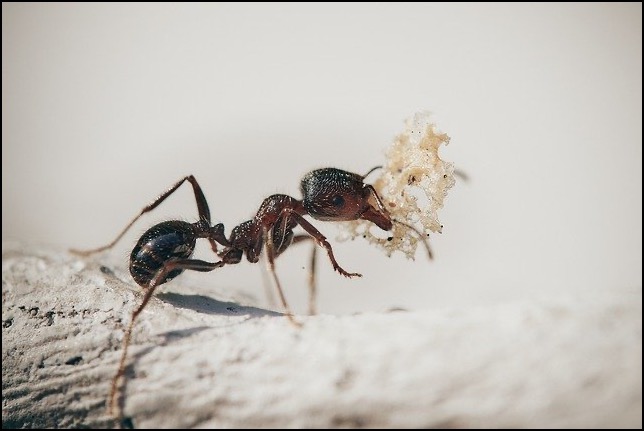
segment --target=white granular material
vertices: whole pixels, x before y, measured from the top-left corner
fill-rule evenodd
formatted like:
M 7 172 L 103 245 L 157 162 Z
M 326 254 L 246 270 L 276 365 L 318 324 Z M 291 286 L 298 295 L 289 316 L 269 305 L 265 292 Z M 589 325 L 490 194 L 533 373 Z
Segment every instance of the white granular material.
M 340 240 L 352 239 L 360 236 L 383 248 L 389 257 L 396 250 L 403 252 L 409 258 L 414 258 L 418 244 L 422 239 L 419 234 L 429 236 L 430 232 L 439 233 L 443 229 L 438 217 L 438 210 L 442 208 L 448 190 L 455 184 L 453 163 L 447 162 L 440 158 L 438 153 L 440 145 L 449 143 L 450 139 L 448 135 L 440 132 L 430 120 L 430 113 L 421 112 L 406 120 L 404 132 L 398 135 L 386 153 L 386 161 L 373 185 L 390 214 L 392 219 L 415 227 L 417 232 L 407 226 L 394 222 L 392 232 L 385 232 L 367 220 L 357 220 L 343 223 Z

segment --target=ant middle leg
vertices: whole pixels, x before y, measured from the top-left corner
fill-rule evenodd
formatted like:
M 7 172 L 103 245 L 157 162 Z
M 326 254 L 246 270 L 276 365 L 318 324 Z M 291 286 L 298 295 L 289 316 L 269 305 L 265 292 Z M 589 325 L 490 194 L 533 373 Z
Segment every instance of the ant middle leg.
M 163 267 L 159 269 L 146 288 L 142 302 L 133 312 L 129 323 L 123 338 L 121 355 L 117 372 L 112 380 L 108 402 L 108 414 L 115 414 L 119 419 L 122 415 L 122 411 L 119 403 L 117 403 L 117 396 L 120 381 L 125 375 L 128 348 L 131 343 L 131 338 L 134 326 L 137 318 L 145 308 L 158 286 L 164 283 L 167 275 L 174 270 L 193 270 L 203 272 L 209 272 L 226 264 L 222 260 L 214 263 L 196 259 L 174 259 L 166 262 Z
M 138 219 L 146 213 L 151 211 L 159 205 L 168 197 L 178 189 L 185 181 L 189 181 L 192 185 L 199 215 L 199 219 L 211 224 L 210 211 L 206 199 L 200 186 L 192 174 L 183 178 L 177 182 L 153 201 L 142 209 L 140 213 L 132 219 L 129 223 L 118 235 L 112 242 L 104 246 L 88 250 L 71 249 L 70 252 L 82 256 L 86 256 L 110 249 L 119 241 Z M 214 252 L 217 253 L 217 247 L 215 242 L 211 240 L 210 242 Z
M 317 314 L 316 299 L 317 294 L 316 271 L 317 249 L 315 242 L 311 246 L 311 254 L 310 261 L 308 278 L 309 296 L 309 315 L 313 315 Z M 314 241 L 314 237 L 307 235 L 296 235 L 293 239 L 293 244 L 309 240 Z
M 285 313 L 290 322 L 297 327 L 301 327 L 303 325 L 294 319 L 293 314 L 287 302 L 275 270 L 275 249 L 273 239 L 273 229 L 269 227 L 263 227 L 263 240 L 265 247 L 267 267 L 269 272 L 272 276 L 274 282 L 281 302 Z

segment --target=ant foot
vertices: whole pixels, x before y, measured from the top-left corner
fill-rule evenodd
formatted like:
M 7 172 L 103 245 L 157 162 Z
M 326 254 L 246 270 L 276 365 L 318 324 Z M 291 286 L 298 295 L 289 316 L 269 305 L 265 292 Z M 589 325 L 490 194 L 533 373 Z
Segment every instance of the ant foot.
M 350 273 L 339 267 L 337 267 L 334 269 L 344 276 L 349 278 L 356 277 L 362 277 L 362 274 L 358 273 Z
M 285 314 L 285 315 L 288 319 L 290 323 L 298 329 L 303 327 L 303 324 L 299 322 L 296 320 L 295 319 L 292 314 L 288 313 Z

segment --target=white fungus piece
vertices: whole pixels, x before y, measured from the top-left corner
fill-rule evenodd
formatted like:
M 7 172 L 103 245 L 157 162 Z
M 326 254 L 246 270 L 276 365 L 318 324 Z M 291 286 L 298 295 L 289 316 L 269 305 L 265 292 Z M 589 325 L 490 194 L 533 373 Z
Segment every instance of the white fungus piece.
M 444 200 L 449 189 L 455 184 L 453 163 L 442 160 L 437 152 L 442 144 L 448 145 L 450 139 L 447 134 L 439 132 L 431 121 L 429 112 L 419 112 L 405 122 L 405 130 L 394 141 L 386 153 L 386 161 L 381 170 L 376 171 L 373 175 L 377 175 L 373 185 L 390 214 L 392 219 L 415 227 L 418 233 L 403 224 L 395 223 L 391 232 L 383 231 L 369 221 L 361 220 L 346 222 L 341 225 L 342 232 L 339 239 L 343 240 L 364 237 L 371 243 L 380 246 L 389 256 L 397 250 L 405 254 L 408 258 L 413 259 L 420 240 L 419 234 L 429 236 L 430 232 L 439 233 L 443 230 L 438 217 L 438 210 L 443 207 Z

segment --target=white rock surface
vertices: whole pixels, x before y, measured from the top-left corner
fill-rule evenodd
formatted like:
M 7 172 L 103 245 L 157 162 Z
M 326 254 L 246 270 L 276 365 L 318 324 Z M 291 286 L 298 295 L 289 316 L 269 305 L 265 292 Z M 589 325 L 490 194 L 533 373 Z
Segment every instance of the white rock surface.
M 343 316 L 297 317 L 305 324 L 299 331 L 277 313 L 186 292 L 179 277 L 151 302 L 136 327 L 124 403 L 127 425 L 150 428 L 279 427 L 642 427 L 642 322 L 641 289 L 580 298 L 562 297 L 538 303 L 516 303 L 494 306 Z M 123 268 L 102 269 L 103 258 L 81 260 L 62 251 L 3 243 L 2 373 L 3 427 L 111 427 L 117 425 L 105 412 L 106 395 L 119 358 L 122 327 L 141 296 Z

